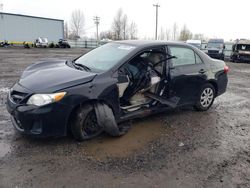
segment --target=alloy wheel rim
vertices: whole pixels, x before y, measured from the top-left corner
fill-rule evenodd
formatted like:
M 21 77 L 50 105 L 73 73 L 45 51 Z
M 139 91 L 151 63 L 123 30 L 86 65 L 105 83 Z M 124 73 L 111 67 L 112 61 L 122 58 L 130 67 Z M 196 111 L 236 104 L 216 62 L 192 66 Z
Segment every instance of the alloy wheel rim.
M 205 89 L 204 89 L 201 95 L 200 102 L 202 106 L 206 108 L 206 107 L 210 106 L 213 100 L 214 94 L 213 95 L 213 90 L 211 88 L 207 88 Z

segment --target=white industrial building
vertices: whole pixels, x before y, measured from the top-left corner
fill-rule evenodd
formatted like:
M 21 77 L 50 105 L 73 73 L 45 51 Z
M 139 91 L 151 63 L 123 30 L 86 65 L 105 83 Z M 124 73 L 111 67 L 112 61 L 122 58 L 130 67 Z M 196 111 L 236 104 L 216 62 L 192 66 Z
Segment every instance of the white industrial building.
M 2 41 L 6 40 L 10 42 L 21 42 L 25 41 L 28 42 L 32 42 L 39 37 L 44 37 L 48 38 L 48 41 L 52 41 L 56 42 L 64 37 L 64 22 L 63 20 L 48 18 L 39 17 L 24 15 L 0 12 L 0 41 Z

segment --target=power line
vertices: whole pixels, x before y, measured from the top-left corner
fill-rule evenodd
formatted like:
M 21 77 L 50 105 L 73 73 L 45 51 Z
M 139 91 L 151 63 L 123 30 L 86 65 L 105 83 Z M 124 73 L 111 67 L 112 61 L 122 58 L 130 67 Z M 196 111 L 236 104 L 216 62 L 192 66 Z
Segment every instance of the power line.
M 96 40 L 99 41 L 98 28 L 98 27 L 100 23 L 100 17 L 96 16 L 94 16 L 94 20 L 93 18 L 95 25 L 96 23 Z
M 155 40 L 157 40 L 157 36 L 158 22 L 158 9 L 160 6 L 158 3 L 157 4 L 153 4 L 154 7 L 156 7 L 156 22 L 155 35 Z

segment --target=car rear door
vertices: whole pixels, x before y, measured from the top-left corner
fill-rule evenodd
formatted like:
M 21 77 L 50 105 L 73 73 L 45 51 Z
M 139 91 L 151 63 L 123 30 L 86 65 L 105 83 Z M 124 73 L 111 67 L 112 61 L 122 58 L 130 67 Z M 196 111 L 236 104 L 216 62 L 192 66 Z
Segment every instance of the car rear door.
M 199 56 L 193 49 L 183 45 L 169 45 L 168 48 L 170 54 L 176 57 L 170 60 L 169 73 L 169 97 L 175 96 L 180 98 L 178 105 L 190 104 L 194 103 L 197 99 L 202 86 L 204 85 L 207 79 L 206 73 L 207 69 L 201 58 Z

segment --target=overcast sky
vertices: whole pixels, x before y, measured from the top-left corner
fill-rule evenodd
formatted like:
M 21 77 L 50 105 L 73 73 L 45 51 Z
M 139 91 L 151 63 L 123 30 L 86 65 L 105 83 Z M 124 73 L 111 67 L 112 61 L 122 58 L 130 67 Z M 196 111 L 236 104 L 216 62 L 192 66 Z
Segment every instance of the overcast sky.
M 80 9 L 84 12 L 85 18 L 85 24 L 86 34 L 90 36 L 95 32 L 93 18 L 95 15 L 100 16 L 100 31 L 108 30 L 111 26 L 114 17 L 118 9 L 122 8 L 127 15 L 130 21 L 134 21 L 138 27 L 138 35 L 140 38 L 149 37 L 154 37 L 155 27 L 155 9 L 152 5 L 157 2 L 160 4 L 159 13 L 159 26 L 158 30 L 168 28 L 172 28 L 174 22 L 176 22 L 180 29 L 185 23 L 192 33 L 203 33 L 209 37 L 214 37 L 223 38 L 227 40 L 239 38 L 250 38 L 250 24 L 249 20 L 250 4 L 250 0 L 166 0 L 112 0 L 69 0 L 71 1 L 61 0 L 0 0 L 3 5 L 3 11 L 5 12 L 30 15 L 62 19 L 66 21 L 70 20 L 71 12 L 76 9 Z

